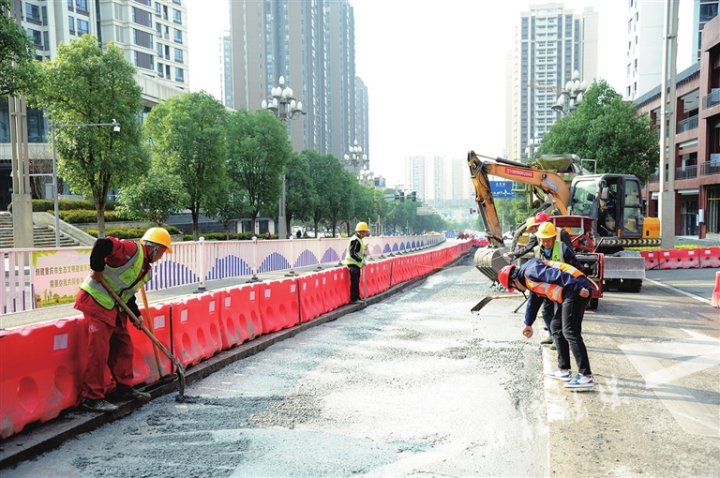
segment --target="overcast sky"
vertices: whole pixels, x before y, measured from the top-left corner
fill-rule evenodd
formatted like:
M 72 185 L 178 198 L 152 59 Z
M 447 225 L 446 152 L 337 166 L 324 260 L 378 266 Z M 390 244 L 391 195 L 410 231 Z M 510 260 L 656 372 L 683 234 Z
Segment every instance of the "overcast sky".
M 368 87 L 369 101 L 370 168 L 377 175 L 384 175 L 390 188 L 404 180 L 404 156 L 418 154 L 447 156 L 463 162 L 469 149 L 491 156 L 502 156 L 505 144 L 505 69 L 507 53 L 512 50 L 514 30 L 521 12 L 545 2 L 521 0 L 351 0 L 355 15 L 356 73 Z M 188 0 L 189 48 L 192 90 L 205 90 L 219 96 L 219 38 L 228 25 L 228 0 Z M 622 94 L 625 84 L 628 0 L 565 0 L 565 8 L 580 13 L 588 6 L 599 13 L 599 75 Z

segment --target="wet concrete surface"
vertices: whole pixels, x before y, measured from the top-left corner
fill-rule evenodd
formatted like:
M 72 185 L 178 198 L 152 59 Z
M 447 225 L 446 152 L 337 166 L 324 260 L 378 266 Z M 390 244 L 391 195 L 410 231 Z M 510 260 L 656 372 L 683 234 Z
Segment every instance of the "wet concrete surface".
M 537 344 L 526 344 L 519 333 L 520 315 L 512 319 L 489 306 L 476 316 L 468 311 L 488 290 L 489 282 L 471 266 L 469 257 L 463 267 L 450 268 L 427 278 L 422 284 L 384 301 L 309 330 L 274 345 L 264 351 L 230 365 L 187 388 L 185 402 L 176 401 L 176 394 L 162 396 L 123 418 L 77 438 L 40 457 L 3 472 L 3 478 L 29 476 L 92 477 L 181 476 L 546 476 L 548 467 L 547 432 L 541 370 L 541 353 Z M 521 301 L 505 300 L 505 306 L 515 308 Z

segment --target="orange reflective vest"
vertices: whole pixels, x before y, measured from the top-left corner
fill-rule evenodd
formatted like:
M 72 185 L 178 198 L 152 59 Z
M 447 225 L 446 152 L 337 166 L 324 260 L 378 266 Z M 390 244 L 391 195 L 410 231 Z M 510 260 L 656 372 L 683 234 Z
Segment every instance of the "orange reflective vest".
M 539 296 L 546 297 L 554 302 L 559 303 L 563 303 L 563 298 L 562 294 L 563 290 L 563 286 L 548 283 L 541 281 L 534 281 L 526 276 L 525 281 L 526 287 L 532 292 Z M 562 262 L 552 261 L 543 261 L 547 266 L 559 269 L 564 272 L 571 274 L 574 277 L 585 277 L 585 273 L 570 265 Z

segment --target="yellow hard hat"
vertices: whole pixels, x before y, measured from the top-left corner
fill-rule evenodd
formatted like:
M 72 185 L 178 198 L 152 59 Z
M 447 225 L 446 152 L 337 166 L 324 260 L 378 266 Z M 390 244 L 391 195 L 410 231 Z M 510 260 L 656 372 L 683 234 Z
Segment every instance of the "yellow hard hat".
M 368 224 L 365 222 L 358 222 L 355 229 L 356 232 L 363 231 L 368 232 L 369 230 Z
M 526 222 L 526 228 L 536 225 L 536 220 L 534 216 L 531 216 Z
M 154 227 L 147 230 L 139 242 L 144 243 L 146 241 L 161 245 L 165 247 L 168 254 L 173 252 L 170 246 L 171 244 L 171 238 L 169 234 L 166 229 L 158 227 Z
M 554 224 L 550 222 L 545 222 L 540 225 L 536 234 L 537 238 L 554 238 L 557 234 L 557 230 Z

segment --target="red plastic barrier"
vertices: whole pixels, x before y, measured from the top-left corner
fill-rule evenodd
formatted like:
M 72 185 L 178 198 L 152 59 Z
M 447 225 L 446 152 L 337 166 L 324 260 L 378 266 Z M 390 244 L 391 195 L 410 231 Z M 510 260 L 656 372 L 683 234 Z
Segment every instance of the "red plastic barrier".
M 715 286 L 711 300 L 711 305 L 714 307 L 720 307 L 720 272 L 719 270 L 716 274 Z
M 381 293 L 387 291 L 391 286 L 390 279 L 392 264 L 392 260 L 384 260 L 379 262 L 375 263 L 378 269 L 377 288 L 377 293 Z
M 153 343 L 145 333 L 129 325 L 128 330 L 133 342 L 133 385 L 154 383 L 160 380 L 161 376 L 171 375 L 171 362 L 162 352 L 158 351 L 162 373 L 158 370 Z M 170 324 L 171 304 L 150 305 L 150 314 L 156 337 L 166 348 L 170 349 Z M 148 324 L 148 316 L 145 310 L 140 309 L 146 324 Z
M 350 282 L 348 269 L 344 266 L 339 268 L 331 269 L 324 272 L 324 282 L 322 290 L 323 298 L 323 302 L 327 311 L 332 311 L 343 305 L 348 304 L 350 300 Z
M 184 366 L 196 365 L 203 360 L 211 357 L 222 349 L 222 339 L 220 331 L 220 306 L 221 292 L 207 293 L 172 303 L 173 317 L 173 338 L 176 355 Z
M 261 289 L 260 284 L 251 283 L 224 290 L 221 300 L 220 316 L 222 337 L 222 348 L 226 349 L 236 346 L 253 339 L 261 335 L 263 328 L 260 309 L 260 301 Z
M 407 257 L 397 257 L 393 259 L 392 274 L 392 284 L 393 286 L 404 282 L 408 280 L 408 261 Z
M 700 267 L 705 268 L 709 268 L 720 267 L 720 247 L 711 247 L 699 249 L 699 257 Z
M 282 279 L 261 284 L 262 292 L 260 302 L 261 315 L 263 324 L 263 333 L 265 334 L 292 327 L 298 324 L 300 320 L 298 302 L 298 279 Z
M 327 278 L 325 272 L 306 275 L 299 278 L 300 296 L 300 316 L 301 322 L 307 322 L 321 315 L 327 311 L 323 299 L 323 290 L 326 286 Z
M 699 261 L 699 257 L 698 250 L 694 249 L 684 249 L 681 258 L 681 263 L 683 268 L 700 268 Z
M 658 268 L 659 264 L 659 251 L 640 251 L 640 255 L 644 258 L 645 262 L 645 270 L 652 270 Z
M 660 262 L 660 269 L 675 269 L 682 268 L 682 259 L 685 255 L 679 250 L 671 249 L 673 250 L 662 250 L 659 252 Z
M 0 431 L 0 437 L 6 438 L 21 431 L 25 425 L 38 420 L 42 422 L 55 418 L 64 409 L 76 406 L 79 402 L 79 387 L 81 376 L 81 367 L 79 356 L 85 349 L 80 346 L 81 325 L 78 319 L 62 319 L 50 323 L 22 327 L 12 331 L 0 331 Z

